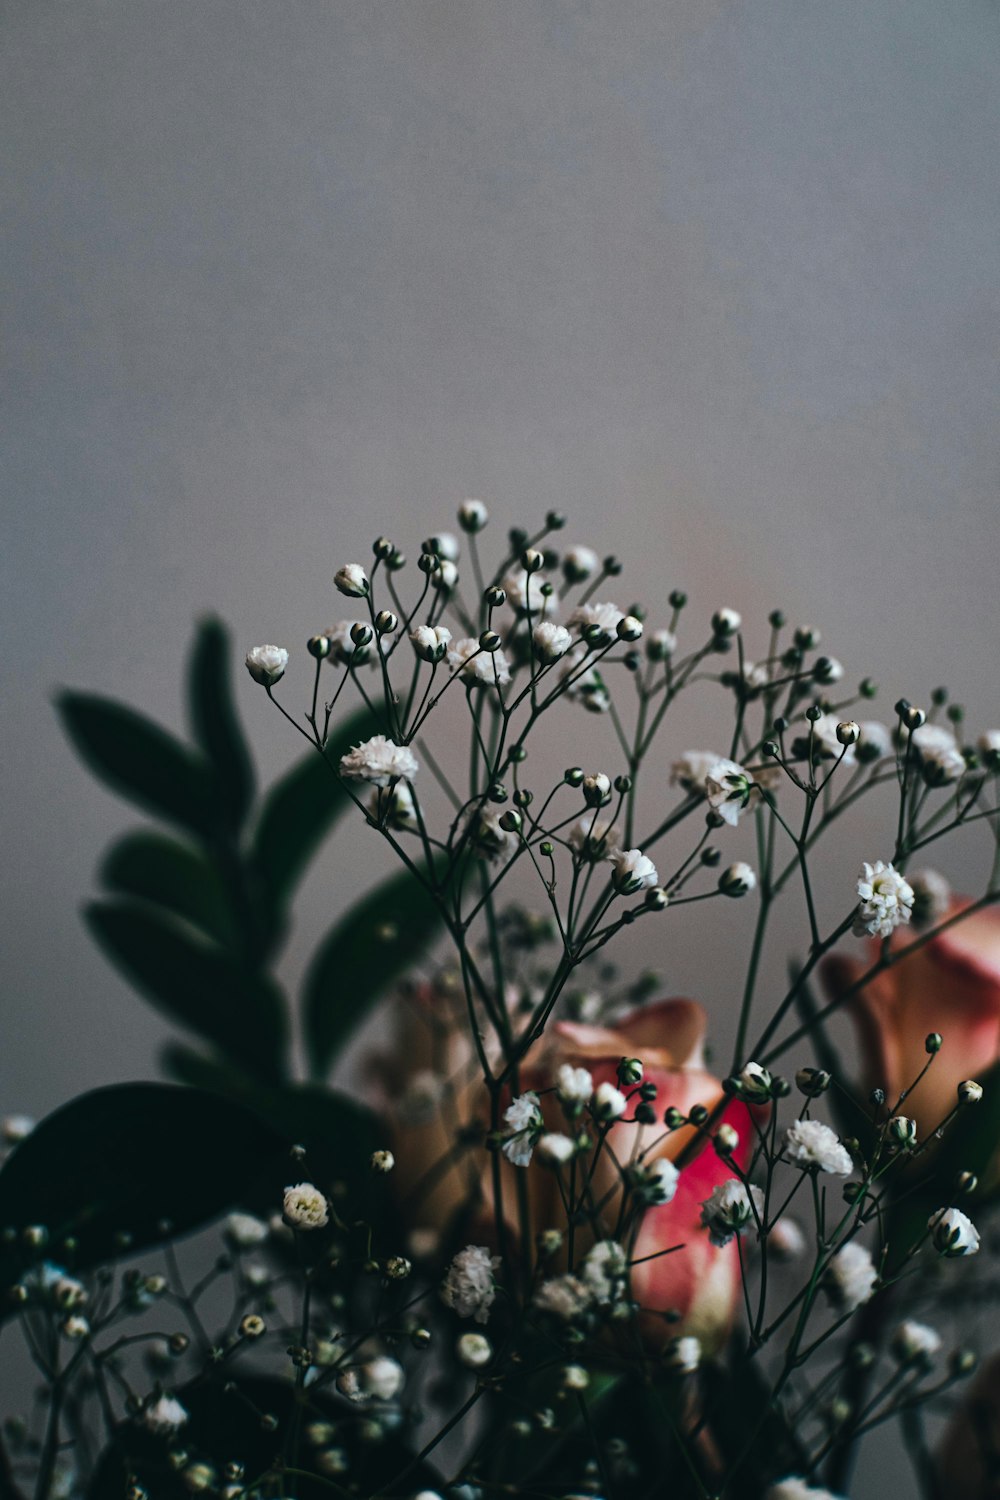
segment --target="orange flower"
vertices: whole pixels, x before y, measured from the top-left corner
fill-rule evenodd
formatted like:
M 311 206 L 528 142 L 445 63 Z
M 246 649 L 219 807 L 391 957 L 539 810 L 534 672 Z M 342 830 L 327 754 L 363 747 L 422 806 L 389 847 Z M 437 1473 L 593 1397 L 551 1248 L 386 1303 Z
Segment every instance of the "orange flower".
M 940 1032 L 944 1045 L 921 1082 L 906 1098 L 901 1111 L 916 1120 L 921 1140 L 936 1128 L 955 1105 L 957 1087 L 963 1080 L 980 1078 L 1000 1057 L 1000 912 L 990 907 L 976 910 L 873 978 L 846 1001 L 859 1035 L 865 1088 L 884 1087 L 890 1105 L 912 1084 L 928 1060 L 924 1042 L 929 1033 Z M 824 982 L 832 1000 L 843 996 L 878 958 L 881 944 L 869 944 L 864 962 L 836 955 L 824 965 Z M 912 934 L 897 934 L 891 945 L 897 950 L 913 942 Z M 958 913 L 969 903 L 954 902 L 949 915 Z

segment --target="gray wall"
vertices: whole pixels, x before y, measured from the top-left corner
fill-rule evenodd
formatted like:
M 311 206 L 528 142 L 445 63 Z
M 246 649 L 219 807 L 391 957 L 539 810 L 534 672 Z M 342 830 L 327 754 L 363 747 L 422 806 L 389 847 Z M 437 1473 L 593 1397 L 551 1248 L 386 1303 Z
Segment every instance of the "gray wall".
M 725 601 L 758 623 L 775 603 L 818 623 L 855 678 L 872 670 L 889 702 L 947 680 L 985 724 L 1000 722 L 997 686 L 997 142 L 1000 131 L 1000 13 L 988 0 L 723 3 L 719 0 L 511 1 L 6 0 L 0 11 L 0 109 L 3 113 L 4 724 L 5 1043 L 0 1058 L 0 1108 L 42 1112 L 87 1085 L 151 1073 L 164 1029 L 92 952 L 76 916 L 102 845 L 130 816 L 86 777 L 60 740 L 49 699 L 60 682 L 111 691 L 180 723 L 179 669 L 195 614 L 211 607 L 233 623 L 239 640 L 297 642 L 335 616 L 330 574 L 387 529 L 411 550 L 470 493 L 491 499 L 499 529 L 556 505 L 572 513 L 571 536 L 631 560 L 627 594 L 656 606 L 675 583 L 688 587 L 700 618 Z M 289 976 L 349 890 L 381 867 L 360 836 L 350 871 L 330 858 L 307 886 Z M 723 961 L 687 950 L 668 956 L 673 979 L 720 1002 L 730 991 Z M 294 748 L 247 681 L 240 688 L 268 773 L 286 765 Z M 828 869 L 846 881 L 863 850 L 851 845 Z M 638 956 L 663 965 L 662 938 L 644 937 Z

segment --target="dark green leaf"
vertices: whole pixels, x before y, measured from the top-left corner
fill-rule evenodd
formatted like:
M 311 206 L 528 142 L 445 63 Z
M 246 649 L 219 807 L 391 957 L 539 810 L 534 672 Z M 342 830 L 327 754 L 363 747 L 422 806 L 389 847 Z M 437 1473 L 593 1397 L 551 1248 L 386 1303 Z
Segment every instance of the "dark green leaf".
M 231 648 L 229 635 L 221 620 L 210 618 L 200 622 L 190 662 L 188 690 L 191 722 L 194 739 L 204 752 L 216 773 L 219 796 L 229 828 L 236 832 L 242 827 L 254 797 L 254 775 L 251 761 L 233 702 Z
M 106 856 L 100 872 L 102 883 L 111 890 L 152 902 L 182 917 L 225 945 L 234 942 L 235 930 L 230 906 L 217 870 L 196 849 L 160 834 L 142 830 L 126 835 L 112 846 Z
M 305 979 L 303 1001 L 305 1031 L 313 1075 L 321 1078 L 346 1040 L 391 982 L 414 962 L 435 940 L 442 925 L 438 906 L 420 882 L 406 869 L 364 897 L 337 922 L 316 952 Z
M 218 822 L 213 773 L 204 760 L 155 723 L 125 705 L 111 699 L 64 690 L 56 700 L 63 726 L 74 748 L 89 769 L 109 787 L 141 807 L 206 837 L 212 834 Z
M 339 784 L 334 773 L 340 759 L 350 747 L 385 729 L 366 708 L 343 721 L 330 736 L 324 756 L 317 752 L 310 753 L 270 790 L 265 799 L 254 841 L 254 858 L 263 884 L 275 902 L 283 905 L 339 815 L 352 805 L 349 796 Z
M 136 1083 L 102 1088 L 79 1097 L 43 1120 L 8 1158 L 0 1172 L 0 1225 L 20 1230 L 31 1225 L 43 1225 L 49 1232 L 49 1255 L 58 1259 L 67 1235 L 78 1241 L 71 1264 L 83 1267 L 116 1257 L 125 1247 L 117 1237 L 126 1234 L 132 1251 L 194 1229 L 242 1198 L 264 1170 L 275 1193 L 279 1190 L 288 1141 L 238 1104 L 198 1090 L 157 1083 Z M 19 1239 L 0 1250 L 0 1284 L 8 1285 L 22 1273 L 25 1253 Z
M 260 1077 L 279 1078 L 283 1068 L 287 1025 L 282 995 L 270 978 L 245 968 L 219 947 L 202 941 L 168 917 L 160 915 L 132 902 L 93 902 L 84 910 L 88 927 L 104 952 L 141 992 L 170 1017 L 214 1043 L 224 1054 L 245 1064 Z

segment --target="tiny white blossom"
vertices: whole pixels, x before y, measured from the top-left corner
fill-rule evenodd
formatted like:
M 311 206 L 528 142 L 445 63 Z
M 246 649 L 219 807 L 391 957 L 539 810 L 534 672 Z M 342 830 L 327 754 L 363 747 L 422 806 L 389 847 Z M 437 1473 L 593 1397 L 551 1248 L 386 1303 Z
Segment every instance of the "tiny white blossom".
M 254 681 L 267 687 L 272 686 L 283 676 L 288 664 L 289 654 L 287 650 L 273 645 L 262 645 L 251 649 L 246 655 L 245 662 L 247 669 Z
M 619 1302 L 624 1295 L 628 1276 L 628 1260 L 624 1249 L 615 1241 L 598 1241 L 587 1253 L 582 1263 L 582 1278 L 594 1301 L 600 1305 L 609 1305 Z
M 689 1335 L 677 1338 L 665 1349 L 664 1360 L 669 1368 L 679 1374 L 690 1374 L 695 1372 L 701 1363 L 702 1351 L 701 1341 L 696 1337 Z
M 713 810 L 727 823 L 735 827 L 741 814 L 749 804 L 754 787 L 753 778 L 741 765 L 727 758 L 718 759 L 705 776 L 705 789 L 708 801 Z
M 331 642 L 331 652 L 327 659 L 330 664 L 349 665 L 360 665 L 368 662 L 373 664 L 370 644 L 357 647 L 350 633 L 354 627 L 366 622 L 342 620 L 324 630 L 323 634 Z
M 573 641 L 571 634 L 564 626 L 548 621 L 542 621 L 532 630 L 532 638 L 536 655 L 543 663 L 548 664 L 558 660 L 571 648 Z
M 230 1243 L 241 1249 L 254 1247 L 264 1242 L 269 1235 L 269 1228 L 266 1222 L 251 1214 L 239 1212 L 228 1214 L 224 1228 L 225 1234 Z
M 334 579 L 335 585 L 340 592 L 346 596 L 362 598 L 367 596 L 370 590 L 370 585 L 364 569 L 360 564 L 350 563 L 341 567 L 337 572 Z
M 163 1435 L 173 1434 L 188 1422 L 189 1415 L 186 1409 L 176 1398 L 163 1394 L 151 1405 L 146 1407 L 142 1415 L 143 1424 L 152 1432 Z
M 0 1128 L 0 1137 L 6 1146 L 15 1146 L 27 1138 L 35 1127 L 36 1121 L 31 1117 L 24 1114 L 12 1114 L 3 1118 Z
M 419 770 L 419 764 L 409 747 L 398 745 L 383 735 L 379 734 L 353 748 L 340 759 L 340 774 L 349 779 L 366 781 L 377 787 L 386 787 L 393 781 L 401 777 L 412 780 Z
M 371 1154 L 369 1163 L 372 1170 L 380 1174 L 388 1174 L 394 1169 L 395 1161 L 393 1153 L 387 1149 L 378 1149 Z
M 460 670 L 463 676 L 471 681 L 489 686 L 506 685 L 511 680 L 508 660 L 502 649 L 487 653 L 476 638 L 469 637 L 456 640 L 448 651 L 448 662 L 454 668 Z
M 869 764 L 888 757 L 893 753 L 892 737 L 888 727 L 878 721 L 862 721 L 859 725 L 860 734 L 855 748 L 857 759 L 864 763 Z
M 648 887 L 655 886 L 658 882 L 658 872 L 653 862 L 638 849 L 615 849 L 609 857 L 613 867 L 612 880 L 615 889 L 619 894 L 627 895 Z
M 906 1320 L 895 1331 L 891 1340 L 891 1350 L 895 1357 L 902 1363 L 930 1360 L 942 1347 L 942 1339 L 936 1330 L 929 1326 L 916 1321 Z
M 401 1365 L 393 1358 L 382 1355 L 368 1361 L 359 1367 L 358 1373 L 361 1389 L 364 1395 L 383 1401 L 390 1401 L 400 1392 L 405 1379 L 405 1373 Z
M 597 626 L 607 641 L 615 639 L 619 622 L 624 618 L 624 613 L 616 604 L 609 602 L 595 602 L 579 605 L 572 611 L 566 623 L 571 628 L 576 628 L 580 633 L 592 626 Z
M 928 1220 L 928 1225 L 932 1232 L 932 1242 L 936 1250 L 945 1257 L 954 1258 L 975 1255 L 980 1249 L 980 1236 L 975 1226 L 967 1216 L 955 1207 L 935 1211 Z
M 772 1078 L 768 1069 L 754 1061 L 749 1061 L 738 1075 L 741 1097 L 752 1103 L 766 1102 L 771 1096 Z
M 677 648 L 677 638 L 676 634 L 666 629 L 659 629 L 647 634 L 645 648 L 647 657 L 650 661 L 657 662 L 664 661 L 673 655 Z
M 853 930 L 855 936 L 873 935 L 885 938 L 890 936 L 897 926 L 909 922 L 915 893 L 905 878 L 891 865 L 877 860 L 874 864 L 864 863 L 857 882 L 857 892 L 861 899 L 854 919 Z
M 736 1178 L 729 1178 L 715 1187 L 710 1197 L 701 1204 L 701 1224 L 708 1229 L 711 1243 L 720 1248 L 728 1244 L 732 1238 L 753 1226 L 763 1213 L 764 1196 L 761 1190 L 753 1184 L 748 1187 Z
M 439 558 L 439 566 L 430 575 L 432 585 L 439 590 L 452 590 L 458 582 L 458 571 L 454 562 L 447 558 Z
M 447 627 L 420 625 L 410 632 L 410 641 L 417 656 L 426 662 L 434 663 L 442 660 L 452 639 L 451 631 Z
M 564 1104 L 576 1107 L 585 1105 L 589 1102 L 594 1090 L 593 1076 L 586 1068 L 573 1066 L 569 1064 L 561 1064 L 557 1072 L 557 1091 L 560 1101 Z
M 565 1389 L 576 1391 L 582 1391 L 588 1389 L 590 1382 L 589 1372 L 583 1366 L 575 1364 L 565 1366 L 562 1372 L 562 1384 Z
M 835 1133 L 830 1127 L 820 1121 L 803 1119 L 792 1123 L 785 1132 L 783 1151 L 787 1159 L 804 1168 L 815 1168 L 822 1172 L 839 1176 L 849 1176 L 853 1169 L 852 1158 Z
M 878 1274 L 869 1252 L 855 1241 L 851 1241 L 832 1257 L 825 1274 L 824 1283 L 832 1301 L 844 1312 L 852 1311 L 869 1301 L 875 1290 Z
M 493 1356 L 493 1349 L 491 1343 L 484 1335 L 473 1332 L 468 1332 L 460 1336 L 456 1344 L 456 1353 L 460 1362 L 470 1368 L 480 1368 L 488 1364 Z
M 419 828 L 415 802 L 410 787 L 402 781 L 391 787 L 385 788 L 377 787 L 373 789 L 367 804 L 370 815 L 376 824 L 401 832 L 416 832 Z
M 539 1158 L 551 1165 L 562 1165 L 569 1161 L 574 1155 L 576 1151 L 576 1145 L 572 1138 L 562 1133 L 556 1132 L 546 1132 L 539 1137 L 537 1143 L 537 1150 Z
M 756 873 L 750 865 L 743 861 L 737 861 L 727 867 L 719 877 L 718 888 L 722 893 L 735 898 L 741 897 L 753 891 L 757 885 Z
M 61 1330 L 64 1336 L 73 1340 L 82 1340 L 88 1338 L 91 1331 L 89 1321 L 81 1315 L 72 1314 L 64 1320 Z
M 612 1121 L 621 1117 L 627 1109 L 627 1100 L 624 1094 L 608 1081 L 603 1081 L 598 1086 L 594 1095 L 594 1111 L 597 1118 L 603 1121 Z
M 572 583 L 583 583 L 597 572 L 600 566 L 600 560 L 597 553 L 587 546 L 576 545 L 567 549 L 563 556 L 562 567 L 567 580 Z
M 634 1190 L 639 1198 L 646 1204 L 652 1206 L 668 1204 L 674 1199 L 680 1177 L 680 1172 L 673 1162 L 667 1158 L 661 1157 L 646 1165 L 638 1165 L 633 1168 L 630 1175 Z
M 518 568 L 507 573 L 500 583 L 511 605 L 518 611 L 536 618 L 548 615 L 555 611 L 557 603 L 555 593 L 543 593 L 543 587 L 548 581 L 541 572 L 528 573 L 524 568 Z
M 283 1211 L 286 1221 L 295 1228 L 302 1230 L 311 1230 L 324 1227 L 328 1221 L 328 1210 L 326 1198 L 313 1184 L 306 1182 L 285 1188 L 283 1203 Z
M 528 1091 L 513 1100 L 504 1113 L 504 1121 L 510 1133 L 504 1141 L 502 1147 L 503 1153 L 512 1164 L 519 1167 L 525 1167 L 529 1165 L 535 1140 L 542 1123 L 538 1094 Z
M 481 499 L 467 499 L 460 506 L 458 510 L 458 518 L 461 528 L 468 533 L 476 533 L 483 529 L 487 523 L 489 517 L 488 508 Z
M 933 926 L 946 917 L 951 907 L 952 894 L 949 882 L 936 870 L 926 868 L 908 875 L 908 879 L 914 894 L 912 913 L 913 927 L 923 928 Z
M 593 1301 L 592 1291 L 586 1283 L 574 1275 L 564 1275 L 544 1282 L 536 1289 L 533 1300 L 535 1307 L 566 1322 L 572 1322 L 588 1311 Z
M 68 1275 L 63 1274 L 56 1277 L 50 1287 L 52 1298 L 56 1306 L 63 1310 L 67 1311 L 81 1307 L 88 1301 L 88 1294 L 84 1285 L 78 1280 Z
M 486 1324 L 496 1295 L 494 1274 L 501 1264 L 501 1257 L 492 1255 L 486 1247 L 469 1245 L 456 1254 L 447 1271 L 441 1290 L 442 1301 L 460 1317 L 472 1317 L 478 1324 Z
M 803 1254 L 807 1246 L 806 1236 L 796 1220 L 784 1215 L 769 1229 L 768 1242 L 771 1251 L 782 1259 L 789 1260 L 797 1258 Z
M 981 759 L 990 769 L 996 769 L 1000 759 L 1000 729 L 992 729 L 981 733 L 976 742 L 976 748 Z
M 716 752 L 700 750 L 686 752 L 672 764 L 670 775 L 671 785 L 678 785 L 689 793 L 707 797 L 706 779 L 711 771 L 720 763 L 720 758 Z
M 460 545 L 456 536 L 449 532 L 440 532 L 430 539 L 437 557 L 453 563 L 457 561 L 460 555 Z

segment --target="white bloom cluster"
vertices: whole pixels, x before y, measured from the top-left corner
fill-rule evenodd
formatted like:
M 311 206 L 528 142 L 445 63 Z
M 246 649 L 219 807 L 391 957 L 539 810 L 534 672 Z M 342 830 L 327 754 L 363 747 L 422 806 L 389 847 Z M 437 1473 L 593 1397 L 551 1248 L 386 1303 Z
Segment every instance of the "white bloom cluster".
M 385 787 L 398 778 L 413 779 L 419 770 L 419 764 L 410 749 L 396 744 L 383 735 L 379 734 L 351 749 L 340 759 L 340 772 L 346 779 L 366 781 L 377 787 Z
M 558 672 L 559 679 L 564 685 L 565 697 L 572 702 L 579 702 L 588 712 L 603 713 L 609 710 L 610 698 L 603 680 L 596 667 L 592 666 L 583 671 L 580 670 L 589 655 L 589 648 L 581 643 L 564 657 Z
M 830 1127 L 820 1121 L 805 1119 L 793 1122 L 786 1131 L 782 1150 L 787 1159 L 806 1169 L 812 1169 L 838 1176 L 848 1176 L 853 1170 L 852 1158 L 835 1133 Z
M 492 1255 L 486 1247 L 469 1245 L 456 1254 L 447 1271 L 441 1290 L 442 1301 L 462 1318 L 472 1317 L 479 1325 L 488 1322 L 489 1311 L 496 1297 L 494 1274 L 501 1264 L 501 1257 Z
M 838 1308 L 845 1312 L 852 1311 L 869 1301 L 874 1292 L 878 1274 L 869 1252 L 855 1241 L 851 1241 L 833 1256 L 826 1270 L 824 1284 L 831 1299 Z
M 711 1243 L 720 1248 L 728 1244 L 734 1236 L 741 1234 L 761 1217 L 764 1207 L 764 1196 L 760 1188 L 753 1185 L 748 1187 L 736 1178 L 730 1178 L 716 1186 L 710 1197 L 701 1204 L 701 1224 L 708 1229 Z
M 543 621 L 533 628 L 532 637 L 535 653 L 541 662 L 548 664 L 554 662 L 566 654 L 573 644 L 573 638 L 566 628 L 553 622 Z
M 262 645 L 251 649 L 246 655 L 245 662 L 248 671 L 255 682 L 266 687 L 272 686 L 283 676 L 288 664 L 289 654 L 287 650 L 273 645 Z
M 592 1299 L 590 1289 L 579 1277 L 567 1274 L 541 1282 L 534 1295 L 533 1304 L 537 1309 L 569 1323 L 581 1317 L 590 1310 Z
M 476 684 L 491 686 L 502 686 L 510 683 L 510 669 L 508 660 L 502 649 L 487 653 L 481 646 L 479 640 L 473 637 L 457 639 L 448 651 L 448 662 L 454 668 L 460 671 L 463 677 Z
M 328 1222 L 328 1203 L 322 1192 L 311 1183 L 304 1182 L 285 1188 L 283 1203 L 283 1211 L 285 1219 L 292 1227 L 302 1230 L 312 1230 L 324 1227 Z
M 637 1197 L 646 1204 L 652 1206 L 663 1205 L 671 1202 L 675 1196 L 681 1172 L 670 1159 L 661 1157 L 646 1165 L 637 1165 L 631 1169 L 630 1178 Z
M 975 1255 L 980 1249 L 980 1236 L 974 1224 L 965 1214 L 955 1207 L 938 1209 L 929 1217 L 928 1226 L 932 1232 L 932 1242 L 936 1250 L 945 1257 L 954 1258 Z
M 582 1279 L 594 1302 L 603 1306 L 615 1304 L 623 1298 L 628 1276 L 628 1262 L 626 1254 L 621 1245 L 614 1241 L 607 1240 L 596 1242 L 587 1253 L 582 1263 Z
M 855 936 L 871 935 L 885 938 L 890 936 L 897 926 L 910 922 L 914 897 L 913 889 L 903 875 L 896 871 L 892 864 L 877 860 L 874 864 L 864 863 L 857 882 L 857 892 L 861 899 L 854 919 L 853 930 Z
M 519 1167 L 527 1167 L 530 1163 L 535 1142 L 543 1123 L 537 1094 L 529 1090 L 514 1099 L 504 1113 L 504 1121 L 510 1132 L 502 1145 L 502 1152 L 512 1164 Z
M 725 822 L 735 827 L 741 815 L 749 805 L 754 786 L 753 778 L 742 766 L 726 757 L 716 761 L 706 774 L 705 789 L 709 805 Z
M 566 623 L 571 629 L 575 627 L 581 633 L 590 627 L 597 626 L 606 642 L 616 639 L 618 623 L 625 618 L 624 612 L 611 602 L 594 602 L 580 605 L 573 609 Z
M 545 1132 L 537 1139 L 537 1150 L 539 1158 L 548 1164 L 554 1166 L 562 1165 L 572 1159 L 578 1147 L 572 1138 L 561 1132 Z
M 595 1091 L 593 1105 L 594 1113 L 599 1120 L 609 1122 L 620 1118 L 626 1111 L 628 1102 L 624 1094 L 609 1081 L 605 1080 L 600 1083 Z
M 583 1067 L 575 1067 L 569 1064 L 563 1064 L 558 1068 L 556 1077 L 558 1096 L 562 1104 L 569 1107 L 572 1112 L 576 1112 L 590 1101 L 594 1090 L 594 1085 L 591 1073 Z

